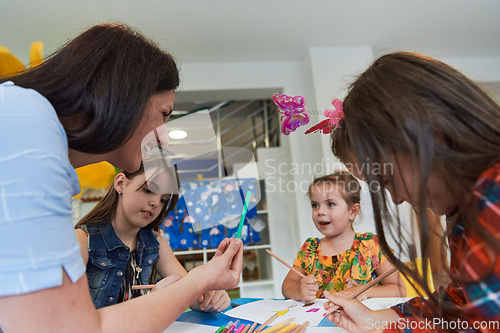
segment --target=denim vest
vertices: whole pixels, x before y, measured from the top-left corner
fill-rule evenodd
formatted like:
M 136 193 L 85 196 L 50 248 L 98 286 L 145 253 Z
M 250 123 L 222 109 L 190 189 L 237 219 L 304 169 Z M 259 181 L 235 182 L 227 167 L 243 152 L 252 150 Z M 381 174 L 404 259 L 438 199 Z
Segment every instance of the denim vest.
M 87 226 L 86 229 L 88 236 L 88 248 L 89 256 L 86 270 L 91 297 L 95 305 L 96 309 L 115 304 L 118 296 L 130 254 L 129 248 L 117 236 L 109 219 L 102 220 L 102 222 Z M 159 260 L 159 243 L 153 230 L 144 228 L 139 230 L 136 252 L 137 265 L 142 269 L 140 276 L 142 284 L 148 284 L 151 276 L 153 265 Z

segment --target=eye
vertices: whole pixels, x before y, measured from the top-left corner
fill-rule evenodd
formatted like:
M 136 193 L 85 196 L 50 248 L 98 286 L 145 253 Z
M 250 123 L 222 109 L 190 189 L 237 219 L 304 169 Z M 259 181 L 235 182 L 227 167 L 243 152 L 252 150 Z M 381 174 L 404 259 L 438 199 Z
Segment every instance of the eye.
M 172 112 L 173 111 L 163 111 L 162 114 L 164 122 L 166 122 L 169 118 Z
M 328 202 L 328 207 L 333 207 L 336 205 L 332 202 Z
M 161 197 L 160 201 L 163 205 L 164 204 L 168 201 L 166 199 L 162 198 Z
M 154 192 L 151 191 L 147 188 L 143 188 L 143 190 L 146 194 L 150 194 Z
M 314 210 L 316 208 L 319 206 L 315 203 L 312 203 L 311 206 Z

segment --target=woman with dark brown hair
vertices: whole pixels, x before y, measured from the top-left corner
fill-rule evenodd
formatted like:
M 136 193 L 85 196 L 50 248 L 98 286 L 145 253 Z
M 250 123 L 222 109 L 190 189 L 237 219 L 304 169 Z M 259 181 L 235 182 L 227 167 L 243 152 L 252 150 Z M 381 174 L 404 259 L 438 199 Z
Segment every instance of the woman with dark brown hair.
M 139 169 L 144 149 L 143 138 L 156 129 L 163 128 L 172 111 L 176 89 L 179 84 L 178 69 L 173 57 L 137 31 L 123 24 L 100 24 L 90 28 L 69 42 L 38 66 L 0 81 L 0 134 L 2 145 L 0 152 L 0 275 L 0 327 L 7 332 L 162 332 L 191 304 L 206 291 L 233 288 L 238 284 L 242 261 L 242 240 L 223 240 L 212 261 L 191 271 L 174 285 L 162 284 L 158 291 L 120 304 L 96 310 L 90 297 L 85 269 L 72 221 L 71 198 L 79 192 L 78 179 L 74 168 L 106 160 L 120 169 L 134 172 Z M 161 145 L 163 141 L 159 136 L 153 144 Z
M 328 315 L 335 324 L 353 332 L 376 328 L 402 329 L 421 328 L 432 331 L 468 329 L 472 331 L 490 332 L 499 330 L 500 318 L 500 107 L 477 85 L 455 69 L 435 59 L 415 54 L 400 52 L 383 56 L 376 61 L 352 83 L 343 104 L 344 117 L 332 133 L 332 151 L 359 178 L 369 183 L 377 232 L 381 247 L 398 269 L 418 284 L 430 298 L 416 298 L 387 310 L 372 311 L 356 301 L 325 293 L 330 302 L 325 307 L 340 307 L 340 311 Z M 427 283 L 429 253 L 434 250 L 429 247 L 429 225 L 427 209 L 431 209 L 436 215 L 447 215 L 447 231 L 451 260 L 449 272 L 452 283 L 447 288 L 442 287 L 432 294 Z M 387 203 L 388 197 L 383 189 L 388 189 L 395 204 L 406 201 L 412 205 L 419 216 L 418 238 L 421 243 L 415 244 L 414 237 L 404 237 L 399 217 L 392 215 Z M 400 241 L 401 250 L 407 253 L 413 262 L 418 253 L 423 259 L 423 275 L 411 269 L 388 251 L 387 236 L 391 236 Z M 382 172 L 381 165 L 392 165 Z

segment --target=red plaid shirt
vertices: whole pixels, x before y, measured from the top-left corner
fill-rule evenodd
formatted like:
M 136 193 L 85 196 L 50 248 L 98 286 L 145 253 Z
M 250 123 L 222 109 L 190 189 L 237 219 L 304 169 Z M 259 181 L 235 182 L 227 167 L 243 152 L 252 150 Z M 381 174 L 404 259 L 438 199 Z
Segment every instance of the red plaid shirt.
M 454 228 L 449 238 L 451 255 L 451 270 L 459 273 L 460 277 L 468 279 L 477 279 L 494 265 L 493 273 L 481 282 L 467 284 L 453 281 L 446 287 L 441 287 L 434 292 L 445 301 L 463 311 L 460 321 L 443 323 L 442 328 L 439 324 L 445 319 L 433 318 L 424 298 L 414 298 L 393 308 L 401 317 L 395 328 L 383 330 L 386 332 L 434 332 L 443 330 L 443 328 L 454 329 L 465 332 L 500 332 L 500 253 L 488 248 L 481 238 L 471 232 L 463 223 L 459 223 Z M 478 213 L 478 222 L 500 241 L 500 162 L 480 175 L 474 187 L 474 203 Z

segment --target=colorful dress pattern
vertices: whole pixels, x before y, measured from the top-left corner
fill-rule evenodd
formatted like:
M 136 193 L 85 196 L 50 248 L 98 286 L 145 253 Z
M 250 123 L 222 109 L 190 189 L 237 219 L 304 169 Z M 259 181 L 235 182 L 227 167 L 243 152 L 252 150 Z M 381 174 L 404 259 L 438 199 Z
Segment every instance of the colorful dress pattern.
M 321 244 L 319 238 L 308 238 L 301 248 L 293 264 L 294 266 L 298 266 L 308 274 L 313 274 L 320 283 L 316 297 L 320 298 L 324 290 L 331 291 L 341 291 L 349 287 L 366 284 L 376 277 L 374 270 L 382 264 L 387 259 L 380 248 L 377 236 L 371 233 L 356 233 L 351 248 L 335 256 L 324 256 L 321 252 Z
M 492 269 L 492 273 L 481 282 L 463 283 L 452 278 L 452 282 L 446 287 L 440 287 L 434 293 L 451 307 L 459 311 L 461 322 L 455 322 L 447 323 L 449 328 L 456 324 L 460 332 L 500 332 L 500 253 L 488 247 L 486 242 L 470 230 L 465 223 L 460 222 L 453 229 L 449 237 L 451 257 L 450 269 L 461 278 L 468 280 L 476 280 L 487 272 Z M 500 162 L 486 171 L 478 178 L 473 191 L 474 201 L 471 209 L 477 210 L 477 220 L 483 227 L 500 241 Z M 383 332 L 442 332 L 444 328 L 437 325 L 424 325 L 432 322 L 433 316 L 425 298 L 414 298 L 392 308 L 404 319 L 405 327 L 396 326 Z M 410 329 L 413 327 L 422 327 L 422 329 Z

